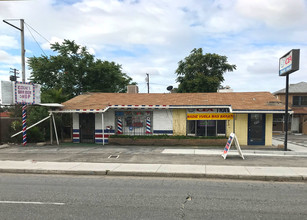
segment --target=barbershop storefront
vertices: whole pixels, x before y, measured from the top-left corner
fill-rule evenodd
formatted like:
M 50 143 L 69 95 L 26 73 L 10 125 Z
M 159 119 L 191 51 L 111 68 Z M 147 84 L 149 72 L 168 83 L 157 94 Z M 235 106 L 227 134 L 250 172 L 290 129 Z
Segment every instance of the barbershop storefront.
M 261 145 L 272 146 L 272 136 L 273 114 L 281 113 L 285 110 L 283 105 L 271 105 L 270 102 L 276 102 L 276 98 L 270 93 L 264 92 L 262 93 L 195 93 L 187 94 L 183 93 L 179 94 L 145 94 L 105 93 L 92 93 L 78 96 L 64 103 L 64 108 L 52 112 L 55 113 L 69 113 L 73 115 L 72 141 L 75 143 L 90 142 L 107 144 L 109 135 L 173 135 L 196 136 L 206 136 L 210 137 L 221 136 L 229 137 L 230 133 L 235 132 L 239 140 L 241 145 Z

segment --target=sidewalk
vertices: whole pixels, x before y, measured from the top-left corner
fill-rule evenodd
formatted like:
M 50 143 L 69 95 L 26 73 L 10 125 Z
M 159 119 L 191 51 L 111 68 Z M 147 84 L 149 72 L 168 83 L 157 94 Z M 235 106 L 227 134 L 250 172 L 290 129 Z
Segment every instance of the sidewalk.
M 201 178 L 216 178 L 250 180 L 281 181 L 307 181 L 307 166 L 306 162 L 307 152 L 307 148 L 293 144 L 289 144 L 287 152 L 280 150 L 243 150 L 245 160 L 239 157 L 237 150 L 232 146 L 225 161 L 221 156 L 223 149 L 185 148 L 150 147 L 114 146 L 102 146 L 92 145 L 92 147 L 79 145 L 67 146 L 38 146 L 20 147 L 0 146 L 0 173 L 51 174 L 80 175 L 133 176 L 174 177 Z M 118 159 L 109 159 L 109 155 L 121 155 Z M 274 145 L 282 144 L 282 141 L 274 140 Z
M 146 164 L 100 163 L 58 162 L 46 162 L 24 161 L 0 161 L 0 172 L 5 173 L 47 174 L 85 175 L 99 175 L 122 176 L 141 176 L 164 177 L 177 177 L 200 178 L 216 178 L 231 179 L 252 180 L 275 181 L 307 181 L 307 167 L 268 167 L 246 166 L 226 166 L 204 165 L 178 165 L 170 164 Z

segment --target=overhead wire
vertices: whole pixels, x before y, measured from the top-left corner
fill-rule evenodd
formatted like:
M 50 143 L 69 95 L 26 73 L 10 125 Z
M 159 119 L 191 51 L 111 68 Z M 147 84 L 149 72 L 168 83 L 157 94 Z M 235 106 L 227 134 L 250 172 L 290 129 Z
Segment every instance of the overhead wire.
M 36 39 L 32 33 L 30 29 L 30 28 L 34 31 L 40 36 L 44 39 L 50 44 L 51 44 L 50 42 L 37 31 L 29 25 L 30 24 L 25 23 L 27 28 L 31 35 L 34 40 L 38 46 L 45 56 L 47 56 L 46 54 Z
M 33 35 L 29 28 L 27 27 L 32 37 L 38 46 L 41 50 L 45 56 L 47 56 L 43 49 L 41 47 L 38 42 Z
M 32 27 L 27 23 L 25 21 L 25 24 L 29 27 L 40 36 L 50 44 L 52 43 L 42 35 Z

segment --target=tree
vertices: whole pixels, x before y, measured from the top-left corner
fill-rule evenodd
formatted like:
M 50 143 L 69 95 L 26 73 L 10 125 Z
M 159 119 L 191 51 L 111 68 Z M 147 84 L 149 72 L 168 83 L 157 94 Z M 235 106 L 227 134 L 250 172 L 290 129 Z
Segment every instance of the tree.
M 204 92 L 216 92 L 219 87 L 224 80 L 223 74 L 227 71 L 232 71 L 236 69 L 236 65 L 232 65 L 227 62 L 227 57 L 209 53 L 203 54 L 202 48 L 196 49 L 196 48 L 191 51 L 190 55 L 183 60 L 178 63 L 178 67 L 176 71 L 177 77 L 176 81 L 180 83 L 179 84 L 177 92 L 181 93 Z
M 97 59 L 87 51 L 87 48 L 76 44 L 75 41 L 65 40 L 62 44 L 59 43 L 51 44 L 51 48 L 53 51 L 58 53 L 58 55 L 52 56 L 33 57 L 29 58 L 28 62 L 31 72 L 31 81 L 35 83 L 41 84 L 43 93 L 46 91 L 53 89 L 54 91 L 62 89 L 62 93 L 68 99 L 85 92 L 126 92 L 126 86 L 130 83 L 132 79 L 124 73 L 123 74 L 121 65 L 112 62 L 104 61 Z

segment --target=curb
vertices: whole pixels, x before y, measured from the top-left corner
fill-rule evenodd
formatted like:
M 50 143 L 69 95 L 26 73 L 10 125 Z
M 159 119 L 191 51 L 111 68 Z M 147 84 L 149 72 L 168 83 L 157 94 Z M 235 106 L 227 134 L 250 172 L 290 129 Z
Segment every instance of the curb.
M 288 182 L 307 182 L 307 177 L 301 176 L 263 176 L 257 175 L 253 176 L 243 175 L 233 175 L 225 174 L 227 175 L 217 174 L 210 174 L 192 173 L 194 174 L 188 173 L 181 173 L 173 172 L 175 173 L 143 172 L 134 172 L 112 171 L 108 170 L 102 171 L 92 171 L 88 170 L 84 171 L 84 170 L 80 171 L 76 170 L 53 170 L 31 169 L 11 169 L 7 168 L 5 169 L 0 169 L 0 173 L 21 174 L 48 174 L 52 175 L 56 174 L 57 175 L 80 175 L 113 176 L 122 176 L 145 177 L 167 177 L 188 178 L 211 179 L 221 179 L 242 180 L 265 181 Z
M 10 148 L 9 147 L 11 146 L 7 144 L 2 144 L 4 145 L 0 145 L 0 149 Z

